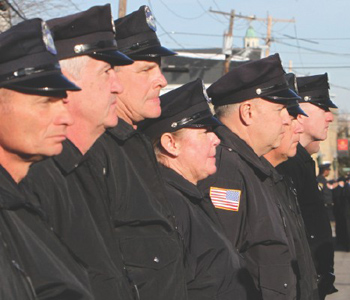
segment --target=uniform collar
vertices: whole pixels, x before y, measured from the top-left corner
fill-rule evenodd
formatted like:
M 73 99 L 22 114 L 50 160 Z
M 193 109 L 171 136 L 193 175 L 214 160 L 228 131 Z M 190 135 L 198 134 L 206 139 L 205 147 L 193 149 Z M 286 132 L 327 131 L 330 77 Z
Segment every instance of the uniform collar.
M 196 198 L 199 202 L 203 197 L 202 193 L 200 192 L 196 185 L 193 184 L 187 180 L 182 176 L 173 170 L 169 168 L 162 165 L 160 165 L 160 169 L 162 174 L 164 175 L 164 179 L 167 183 L 183 193 L 192 198 Z
M 251 147 L 247 143 L 225 126 L 217 126 L 216 132 L 221 140 L 220 146 L 224 148 L 229 151 L 233 151 L 237 153 L 242 159 L 246 161 L 255 168 L 257 168 L 261 172 L 267 176 L 271 176 L 271 170 L 266 161 L 263 157 L 258 157 Z
M 122 119 L 120 118 L 119 117 L 117 126 L 107 129 L 107 133 L 120 140 L 124 140 L 123 141 L 128 139 L 132 136 L 138 132 L 129 124 Z
M 24 196 L 20 188 L 20 184 L 17 184 L 8 172 L 0 164 L 0 209 L 7 209 L 14 210 L 18 208 L 22 207 L 26 205 L 26 201 Z
M 297 154 L 302 160 L 306 162 L 312 160 L 312 157 L 311 156 L 303 146 L 299 143 L 298 142 L 297 149 Z
M 62 143 L 63 147 L 63 149 L 61 153 L 53 158 L 56 163 L 61 170 L 66 174 L 68 174 L 72 172 L 82 161 L 84 157 L 77 147 L 69 140 L 67 139 Z
M 283 175 L 279 174 L 275 167 L 264 157 L 261 157 L 261 160 L 264 165 L 266 165 L 266 167 L 270 169 L 272 180 L 273 178 L 274 183 L 276 183 L 283 180 Z

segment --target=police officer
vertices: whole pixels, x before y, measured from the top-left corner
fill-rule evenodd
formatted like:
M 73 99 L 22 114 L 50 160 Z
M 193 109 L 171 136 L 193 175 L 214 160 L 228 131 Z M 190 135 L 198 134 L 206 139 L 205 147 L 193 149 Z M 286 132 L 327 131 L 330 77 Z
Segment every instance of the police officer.
M 286 233 L 286 225 L 283 221 L 284 217 L 274 185 L 276 178 L 272 172 L 270 164 L 260 157 L 279 145 L 286 127 L 291 121 L 286 106 L 290 100 L 295 101 L 299 97 L 288 87 L 278 54 L 242 65 L 234 69 L 212 84 L 208 89 L 208 94 L 212 99 L 216 114 L 220 121 L 226 126 L 219 127 L 216 132 L 221 140 L 217 153 L 217 172 L 202 183 L 202 187 L 215 210 L 217 216 L 232 244 L 241 254 L 244 259 L 246 267 L 254 284 L 255 295 L 250 299 L 294 299 L 296 295 L 296 275 L 293 269 L 292 260 L 293 256 Z M 211 204 L 207 203 L 207 212 Z
M 350 209 L 349 202 L 349 189 L 346 183 L 346 177 L 339 177 L 334 185 L 336 186 L 332 189 L 332 194 L 334 202 L 335 229 L 337 245 L 346 251 L 350 251 L 350 242 L 349 225 L 350 221 L 349 214 Z
M 159 92 L 166 82 L 160 71 L 159 62 L 163 55 L 174 54 L 169 50 L 162 47 L 156 35 L 152 21 L 153 17 L 148 7 L 142 6 L 139 10 L 120 19 L 115 22 L 118 47 L 123 51 L 130 49 L 127 53 L 132 57 L 141 50 L 140 57 L 134 62 L 136 69 L 127 66 L 115 67 L 117 74 L 116 79 L 122 83 L 124 90 L 118 94 L 117 110 L 119 119 L 118 125 L 106 131 L 87 152 L 88 158 L 75 170 L 90 209 L 111 252 L 121 251 L 125 272 L 135 288 L 136 294 L 141 299 L 186 299 L 187 295 L 183 261 L 183 247 L 177 231 L 172 209 L 165 196 L 164 185 L 151 144 L 147 137 L 132 127 L 146 117 L 159 116 L 160 112 Z M 125 110 L 125 114 L 120 113 L 121 109 Z M 123 34 L 123 39 L 117 38 Z
M 294 256 L 293 261 L 293 265 L 297 275 L 297 299 L 318 299 L 317 279 L 317 275 L 312 258 L 310 249 L 308 245 L 304 224 L 297 199 L 295 189 L 291 180 L 288 176 L 280 176 L 276 174 L 275 186 L 280 195 L 280 203 L 285 217 L 287 236 L 292 247 L 292 252 Z M 297 146 L 300 139 L 300 135 L 304 129 L 297 119 L 298 114 L 306 115 L 300 108 L 297 101 L 286 106 L 291 118 L 291 124 L 287 127 L 279 147 L 273 149 L 264 156 L 271 164 L 274 168 L 289 158 L 296 156 Z M 286 77 L 292 90 L 296 83 L 295 75 L 289 72 Z M 277 172 L 273 168 L 271 172 Z
M 331 168 L 331 167 L 330 163 L 326 163 L 319 165 L 319 173 L 316 179 L 318 183 L 319 190 L 321 191 L 326 209 L 328 216 L 330 221 L 334 221 L 333 208 L 334 203 L 333 205 L 332 191 L 329 187 L 328 185 L 329 185 L 327 178 L 329 175 Z
M 330 100 L 328 78 L 327 74 L 317 75 L 297 78 L 297 85 L 300 97 L 301 95 L 300 105 L 309 117 L 298 116 L 298 120 L 303 124 L 304 131 L 301 135 L 297 150 L 296 156 L 278 166 L 277 169 L 283 174 L 289 175 L 294 182 L 300 207 L 306 228 L 309 243 L 319 280 L 319 288 L 320 298 L 324 299 L 326 295 L 337 291 L 333 286 L 334 278 L 333 270 L 334 260 L 334 251 L 332 243 L 332 233 L 328 216 L 324 206 L 323 200 L 317 184 L 315 170 L 315 162 L 310 155 L 319 151 L 319 142 L 326 139 L 329 125 L 333 120 L 333 115 L 329 108 L 336 108 L 336 105 Z
M 161 96 L 162 110 L 161 116 L 156 119 L 148 119 L 138 127 L 152 138 L 155 152 L 158 160 L 162 165 L 161 172 L 166 181 L 166 188 L 167 196 L 174 208 L 177 225 L 185 246 L 185 256 L 189 299 L 248 299 L 243 285 L 240 284 L 240 261 L 238 253 L 234 250 L 222 231 L 217 228 L 201 209 L 198 204 L 202 201 L 202 195 L 196 186 L 198 181 L 216 172 L 215 161 L 215 149 L 220 141 L 211 129 L 221 124 L 213 117 L 207 102 L 208 100 L 202 80 L 198 79 Z
M 25 183 L 29 187 L 32 203 L 39 202 L 49 217 L 49 221 L 56 232 L 72 250 L 88 267 L 90 281 L 95 299 L 132 299 L 132 290 L 123 270 L 123 263 L 119 251 L 110 252 L 105 244 L 99 228 L 92 217 L 85 199 L 85 192 L 78 183 L 75 171 L 79 164 L 86 159 L 85 153 L 100 135 L 104 132 L 106 127 L 116 125 L 118 120 L 115 111 L 116 97 L 123 87 L 115 80 L 115 73 L 113 68 L 114 64 L 131 64 L 131 60 L 118 51 L 114 35 L 110 5 L 92 7 L 86 11 L 52 20 L 48 22 L 53 31 L 59 59 L 62 64 L 63 71 L 70 79 L 81 87 L 81 91 L 75 93 L 68 93 L 67 107 L 76 121 L 67 130 L 67 135 L 69 139 L 65 141 L 63 151 L 60 155 L 36 164 L 31 168 Z
M 62 142 L 66 136 L 66 127 L 72 124 L 72 119 L 66 108 L 66 91 L 76 91 L 80 89 L 62 75 L 51 35 L 45 22 L 40 19 L 31 19 L 18 24 L 0 35 L 0 165 L 0 200 L 1 276 L 1 299 L 93 299 L 90 289 L 87 274 L 81 263 L 76 261 L 68 249 L 52 231 L 48 224 L 44 222 L 45 216 L 41 208 L 29 202 L 24 193 L 24 187 L 21 182 L 34 162 L 41 160 L 45 157 L 59 154 L 62 149 Z M 5 265 L 6 261 L 11 260 L 11 266 Z M 2 274 L 8 270 L 10 274 Z

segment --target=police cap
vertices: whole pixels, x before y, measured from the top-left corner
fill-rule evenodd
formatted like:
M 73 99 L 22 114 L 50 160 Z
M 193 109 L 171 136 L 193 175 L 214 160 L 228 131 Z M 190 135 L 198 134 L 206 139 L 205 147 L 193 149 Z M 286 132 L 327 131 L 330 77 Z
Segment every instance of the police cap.
M 102 6 L 95 6 L 85 11 L 59 18 L 49 20 L 48 24 L 53 34 L 56 47 L 58 52 L 58 56 L 60 60 L 84 55 L 88 55 L 96 59 L 105 61 L 113 65 L 127 65 L 132 63 L 132 60 L 117 50 L 117 44 L 114 38 L 114 28 L 110 4 Z
M 147 119 L 140 124 L 138 128 L 151 138 L 155 138 L 159 137 L 166 132 L 174 132 L 182 128 L 197 128 L 209 126 L 215 127 L 222 124 L 212 115 L 208 104 L 209 100 L 203 83 L 201 79 L 197 79 L 167 93 L 160 97 L 162 112 L 160 117 L 156 119 Z
M 150 58 L 175 55 L 176 53 L 162 46 L 156 34 L 156 28 L 155 19 L 149 7 L 144 5 L 139 8 L 139 10 L 133 12 L 119 19 L 115 20 L 115 24 L 116 32 L 115 37 L 117 41 L 119 50 L 132 58 L 132 59 L 139 60 Z
M 52 96 L 60 96 L 68 90 L 80 90 L 79 88 L 62 75 L 59 64 L 54 43 L 49 29 L 44 21 L 38 18 L 24 21 L 12 27 L 8 30 L 0 34 L 0 87 L 18 91 L 23 93 Z
M 321 171 L 326 170 L 330 170 L 331 168 L 331 164 L 329 163 L 325 163 L 320 165 L 319 164 L 319 169 L 320 171 L 323 170 Z
M 299 114 L 308 117 L 308 116 L 301 108 L 297 100 L 290 100 L 286 107 L 289 114 L 295 118 L 297 118 L 297 117 Z M 298 94 L 297 86 L 296 81 L 296 77 L 294 73 L 286 73 L 285 76 L 286 80 L 288 84 L 288 87 L 292 90 L 297 94 Z
M 309 76 L 301 77 L 297 77 L 297 83 L 299 94 L 301 98 L 300 102 L 307 103 L 311 103 L 318 106 L 327 111 L 331 108 L 337 108 L 337 106 L 330 100 L 329 91 L 328 76 L 326 72 L 325 74 Z
M 299 96 L 295 92 L 288 88 L 288 85 L 284 76 L 285 72 L 282 67 L 279 55 L 275 54 L 265 58 L 243 64 L 233 69 L 211 85 L 208 89 L 208 94 L 211 98 L 214 105 L 219 106 L 243 102 L 243 101 L 256 98 L 262 98 L 269 101 L 286 104 L 289 100 L 298 100 Z

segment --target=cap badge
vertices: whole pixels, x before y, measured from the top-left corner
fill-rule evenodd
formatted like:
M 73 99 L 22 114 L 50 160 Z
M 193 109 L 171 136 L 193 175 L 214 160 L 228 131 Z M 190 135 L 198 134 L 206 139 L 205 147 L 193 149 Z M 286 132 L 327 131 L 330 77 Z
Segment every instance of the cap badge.
M 114 24 L 113 16 L 111 16 L 112 29 L 114 34 L 116 33 L 115 22 Z
M 178 124 L 176 123 L 178 122 L 173 122 L 171 125 L 172 128 L 176 128 Z
M 42 24 L 42 35 L 43 41 L 45 45 L 47 50 L 51 53 L 55 55 L 57 55 L 57 51 L 55 46 L 54 41 L 52 37 L 51 32 L 46 23 L 47 22 L 42 21 L 41 26 Z
M 261 94 L 262 90 L 259 88 L 256 89 L 256 94 L 259 95 Z
M 211 103 L 211 99 L 208 95 L 206 89 L 206 88 L 203 81 L 202 80 L 203 94 L 204 96 L 207 102 L 207 103 Z
M 306 101 L 307 101 L 311 100 L 309 96 L 305 96 L 304 99 Z
M 145 11 L 146 21 L 151 30 L 154 30 L 152 31 L 156 32 L 156 26 L 155 19 L 149 7 L 147 6 L 145 6 Z

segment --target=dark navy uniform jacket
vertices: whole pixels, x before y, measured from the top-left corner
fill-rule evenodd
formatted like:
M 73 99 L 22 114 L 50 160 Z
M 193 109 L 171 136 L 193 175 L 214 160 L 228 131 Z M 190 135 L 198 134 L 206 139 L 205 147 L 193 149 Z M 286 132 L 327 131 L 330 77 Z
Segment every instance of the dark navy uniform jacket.
M 118 298 L 127 300 L 132 298 L 132 290 L 123 271 L 123 265 L 119 254 L 119 266 L 114 263 L 118 259 L 112 259 L 107 248 L 97 225 L 96 225 L 85 199 L 85 191 L 83 191 L 76 176 L 76 171 L 79 165 L 86 159 L 76 147 L 67 139 L 63 144 L 63 150 L 61 154 L 53 158 L 50 158 L 32 165 L 27 176 L 23 181 L 30 193 L 26 194 L 33 203 L 39 203 L 47 215 L 48 221 L 55 231 L 65 242 L 70 247 L 77 257 L 82 260 L 87 267 L 93 292 L 95 299 L 105 300 Z
M 249 299 L 242 281 L 243 276 L 240 264 L 240 256 L 232 246 L 221 230 L 219 230 L 198 205 L 202 200 L 202 194 L 196 186 L 171 169 L 162 166 L 161 170 L 166 182 L 167 196 L 173 207 L 176 218 L 177 225 L 183 241 L 185 249 L 187 284 L 189 299 L 207 300 L 220 299 Z
M 309 299 L 318 300 L 317 275 L 308 242 L 304 223 L 302 217 L 300 208 L 297 199 L 297 194 L 291 179 L 287 176 L 283 176 L 280 181 L 276 182 L 276 187 L 281 196 L 280 201 L 287 225 L 286 230 L 287 236 L 290 242 L 290 244 L 294 246 L 294 253 L 296 262 L 293 266 L 297 276 L 297 299 Z
M 174 216 L 169 201 L 165 198 L 164 185 L 152 147 L 147 137 L 119 118 L 119 124 L 114 128 L 107 130 L 96 142 L 87 153 L 87 158 L 77 170 L 77 176 L 86 195 L 87 202 L 112 256 L 116 252 L 121 254 L 127 275 L 134 285 L 141 299 L 163 299 L 172 300 L 187 299 L 186 285 L 184 274 L 183 247 L 175 226 Z
M 334 272 L 334 250 L 332 242 L 332 233 L 330 223 L 324 204 L 322 196 L 318 188 L 318 184 L 316 180 L 315 167 L 315 162 L 305 148 L 298 144 L 296 156 L 279 165 L 277 169 L 283 174 L 289 175 L 292 179 L 297 192 L 298 200 L 305 225 L 309 244 L 312 254 L 317 272 L 320 277 L 327 276 Z M 326 284 L 332 286 L 327 279 Z
M 251 299 L 295 299 L 297 280 L 293 264 L 294 254 L 286 233 L 286 225 L 280 202 L 280 198 L 274 184 L 279 181 L 280 177 L 277 173 L 272 171 L 271 166 L 264 158 L 259 158 L 250 146 L 226 127 L 218 128 L 216 132 L 222 142 L 217 149 L 217 172 L 199 184 L 208 198 L 204 209 L 214 218 L 218 219 L 233 245 L 245 259 L 245 263 L 259 296 Z M 212 200 L 216 216 L 210 211 L 210 200 Z M 230 208 L 226 208 L 225 204 L 236 203 Z M 223 202 L 218 199 L 217 194 L 224 198 Z
M 38 299 L 58 299 L 71 300 L 79 299 L 90 300 L 94 299 L 90 291 L 90 287 L 87 273 L 84 267 L 74 259 L 74 255 L 67 248 L 54 233 L 50 227 L 43 220 L 44 215 L 42 211 L 31 203 L 27 201 L 23 191 L 23 186 L 15 182 L 5 169 L 0 166 L 0 197 L 1 201 L 0 210 L 0 214 L 1 230 L 2 236 L 7 246 L 8 252 L 17 268 L 32 286 Z M 18 290 L 12 295 L 21 294 L 21 290 Z M 18 299 L 32 299 L 20 296 Z M 4 297 L 3 299 L 12 299 Z

